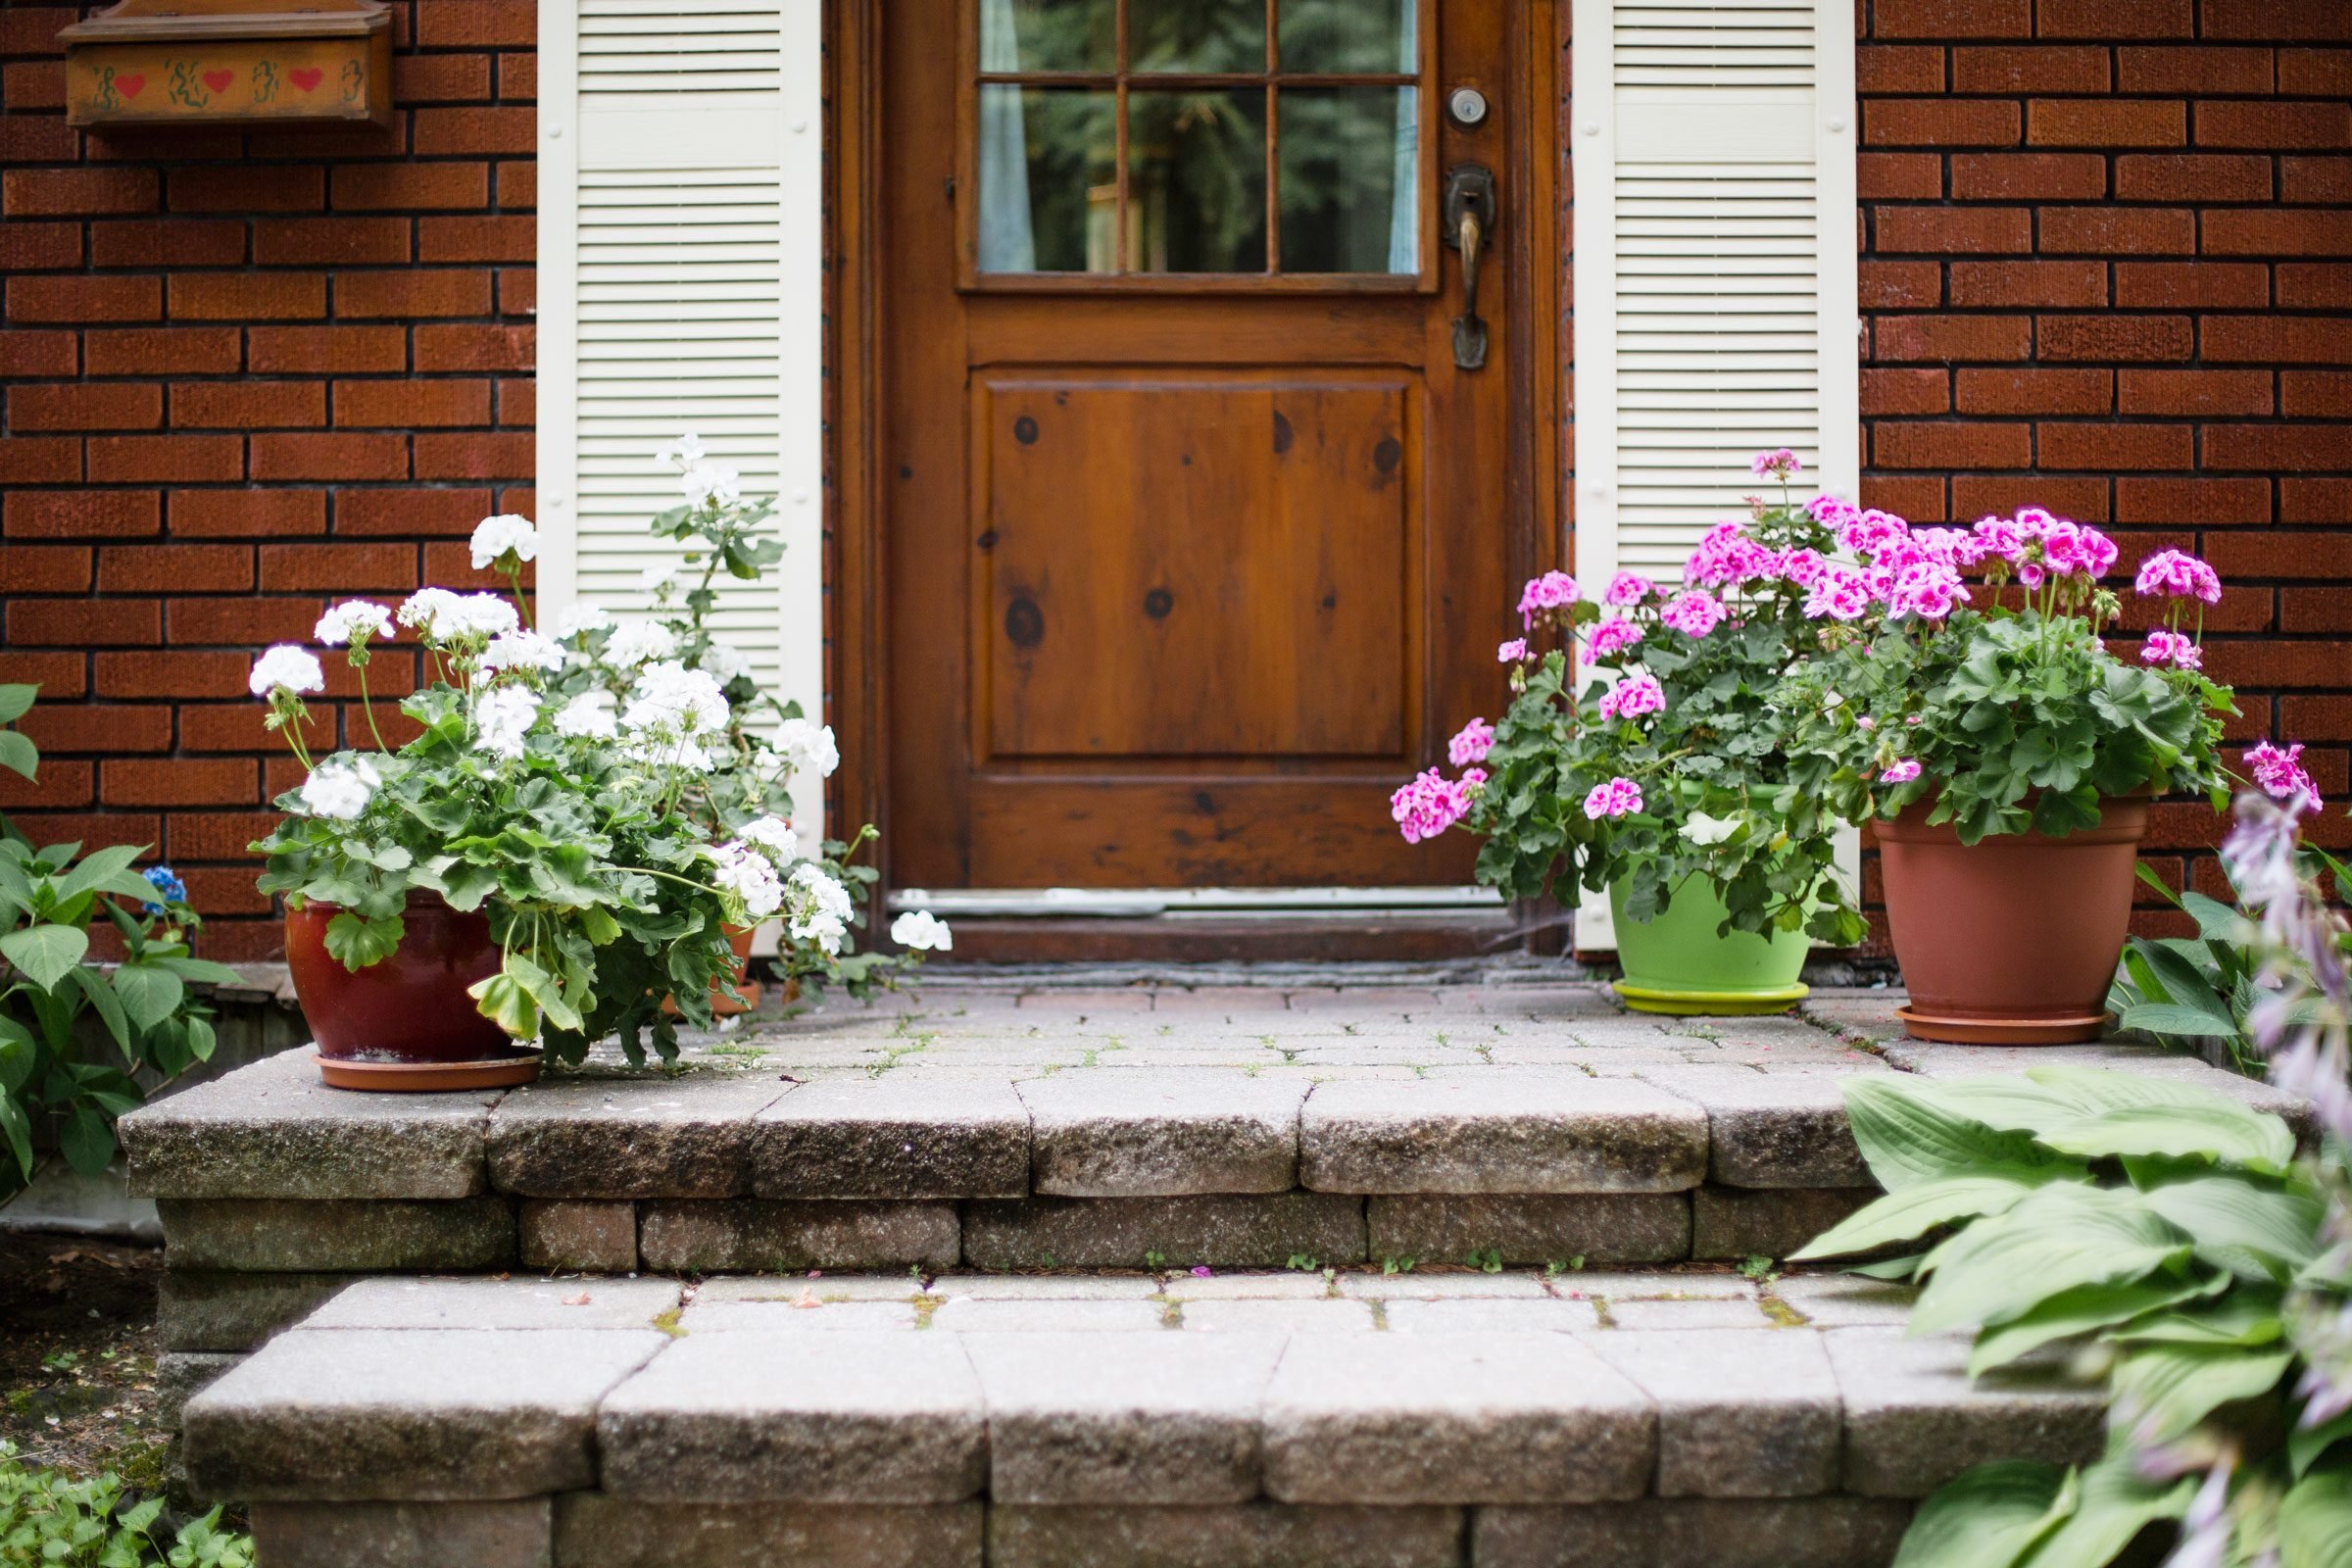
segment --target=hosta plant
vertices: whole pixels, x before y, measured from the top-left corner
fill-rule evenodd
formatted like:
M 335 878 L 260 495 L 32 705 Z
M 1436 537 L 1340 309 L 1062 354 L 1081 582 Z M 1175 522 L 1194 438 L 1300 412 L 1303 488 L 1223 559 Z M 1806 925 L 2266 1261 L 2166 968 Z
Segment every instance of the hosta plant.
M 1750 515 L 1717 524 L 1690 555 L 1676 588 L 1622 571 L 1593 599 L 1566 573 L 1551 572 L 1527 584 L 1518 607 L 1526 634 L 1498 648 L 1512 697 L 1498 720 L 1471 719 L 1449 745 L 1457 779 L 1431 769 L 1396 793 L 1393 811 L 1409 843 L 1459 824 L 1485 840 L 1476 865 L 1480 880 L 1519 898 L 1624 884 L 1626 913 L 1652 920 L 1691 877 L 1720 892 L 1733 929 L 1761 933 L 1799 930 L 1843 946 L 1859 940 L 1864 927 L 1833 869 L 1835 818 L 1818 796 L 1795 787 L 1788 774 L 1783 713 L 1770 699 L 1791 662 L 1823 651 L 1824 622 L 1805 613 L 1826 574 L 1837 540 L 1818 514 L 1826 504 L 1798 505 L 1788 490 L 1798 461 L 1786 450 L 1758 455 L 1755 475 L 1779 483 L 1779 499 L 1751 501 Z
M 250 1536 L 221 1526 L 222 1507 L 215 1506 L 202 1516 L 176 1521 L 168 1516 L 162 1495 L 135 1499 L 125 1494 L 121 1478 L 110 1472 L 85 1480 L 21 1463 L 15 1445 L 0 1439 L 0 1565 L 50 1568 L 252 1568 L 256 1552 Z
M 2312 1099 L 2321 1134 L 2317 1152 L 2301 1155 L 2287 1124 L 2235 1099 L 2173 1079 L 2051 1064 L 2015 1077 L 1899 1083 L 1889 1074 L 1846 1085 L 1852 1133 L 1886 1195 L 1817 1240 L 1798 1258 L 1905 1248 L 1905 1254 L 1867 1271 L 1920 1282 L 1911 1332 L 1967 1331 L 1972 1377 L 2034 1355 L 2062 1355 L 2105 1384 L 2112 1403 L 2105 1456 L 2079 1470 L 2018 1460 L 1977 1468 L 1923 1505 L 1898 1558 L 1899 1568 L 2086 1568 L 2114 1560 L 2144 1531 L 2175 1538 L 2178 1568 L 2273 1563 L 2282 1568 L 2342 1568 L 2352 1550 L 2352 1103 L 2343 924 L 2295 867 L 2293 809 L 2248 795 L 2227 852 L 2253 929 L 2249 1030 L 2277 1084 Z

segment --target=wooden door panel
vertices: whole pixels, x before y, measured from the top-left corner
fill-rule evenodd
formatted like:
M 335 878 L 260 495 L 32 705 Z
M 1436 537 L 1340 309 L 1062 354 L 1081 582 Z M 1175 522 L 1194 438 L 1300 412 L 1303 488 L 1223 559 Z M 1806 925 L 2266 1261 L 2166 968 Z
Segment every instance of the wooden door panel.
M 975 533 L 984 551 L 974 665 L 987 671 L 984 728 L 973 744 L 978 759 L 1404 758 L 1411 672 L 1406 585 L 1420 464 L 1409 461 L 1415 378 L 1289 368 L 1250 375 L 992 371 L 976 378 L 973 416 Z

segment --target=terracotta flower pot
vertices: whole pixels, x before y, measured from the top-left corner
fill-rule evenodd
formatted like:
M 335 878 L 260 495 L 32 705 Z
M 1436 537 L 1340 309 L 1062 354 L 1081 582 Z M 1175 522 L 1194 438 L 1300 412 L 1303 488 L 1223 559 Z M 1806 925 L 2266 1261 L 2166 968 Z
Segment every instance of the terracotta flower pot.
M 481 1014 L 466 988 L 499 971 L 501 956 L 484 914 L 453 910 L 435 894 L 412 891 L 404 911 L 404 937 L 394 954 L 374 964 L 351 971 L 325 950 L 325 928 L 339 909 L 314 902 L 286 913 L 286 944 L 289 971 L 329 1083 L 408 1090 L 478 1084 L 492 1068 L 507 1074 L 537 1065 L 537 1054 L 517 1047 L 495 1022 Z
M 1926 801 L 1876 826 L 1892 942 L 1911 1001 L 1899 1013 L 1913 1038 L 1953 1043 L 2016 1045 L 2064 1044 L 2097 1039 L 2108 1021 L 2103 1005 L 2127 936 L 2137 854 L 2149 813 L 2144 799 L 2103 800 L 2097 826 L 2053 839 L 2038 832 L 1986 838 L 1963 847 L 1952 824 L 1928 825 Z

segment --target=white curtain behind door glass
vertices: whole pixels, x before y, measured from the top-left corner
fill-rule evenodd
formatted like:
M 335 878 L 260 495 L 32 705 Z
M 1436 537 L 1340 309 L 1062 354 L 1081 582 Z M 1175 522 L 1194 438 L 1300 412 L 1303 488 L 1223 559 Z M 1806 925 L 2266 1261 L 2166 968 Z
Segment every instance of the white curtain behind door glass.
M 1393 273 L 1410 273 L 1418 271 L 1417 248 L 1418 228 L 1417 210 L 1419 183 L 1417 169 L 1419 89 L 1413 85 L 1399 88 L 1395 149 L 1388 270 Z M 1417 68 L 1417 0 L 1400 0 L 1397 70 L 1410 73 Z
M 979 268 L 985 272 L 1024 272 L 1036 270 L 1021 87 L 999 84 L 982 87 L 979 96 Z M 1011 72 L 1020 70 L 1013 0 L 981 0 L 981 71 Z

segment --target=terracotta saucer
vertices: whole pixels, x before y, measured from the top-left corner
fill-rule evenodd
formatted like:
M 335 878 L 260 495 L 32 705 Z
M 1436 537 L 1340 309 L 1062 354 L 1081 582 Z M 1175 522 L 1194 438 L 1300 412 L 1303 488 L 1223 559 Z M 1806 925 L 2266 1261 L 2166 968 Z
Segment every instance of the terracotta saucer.
M 539 1076 L 544 1054 L 535 1049 L 517 1049 L 499 1056 L 480 1060 L 446 1062 L 396 1062 L 316 1056 L 322 1080 L 329 1087 L 357 1091 L 414 1093 L 459 1091 L 511 1087 L 535 1080 Z
M 2004 1019 L 1995 1017 L 1959 1016 L 1923 1013 L 1907 1005 L 1895 1009 L 1910 1038 L 1931 1042 L 1997 1046 L 2065 1045 L 2090 1042 L 2101 1038 L 2112 1019 L 2105 1013 Z
M 1621 980 L 1612 982 L 1612 990 L 1630 1010 L 1647 1013 L 1693 1016 L 1725 1016 L 1757 1015 L 1787 1012 L 1809 994 L 1809 986 L 1802 984 L 1749 991 L 1689 990 L 1633 985 Z

